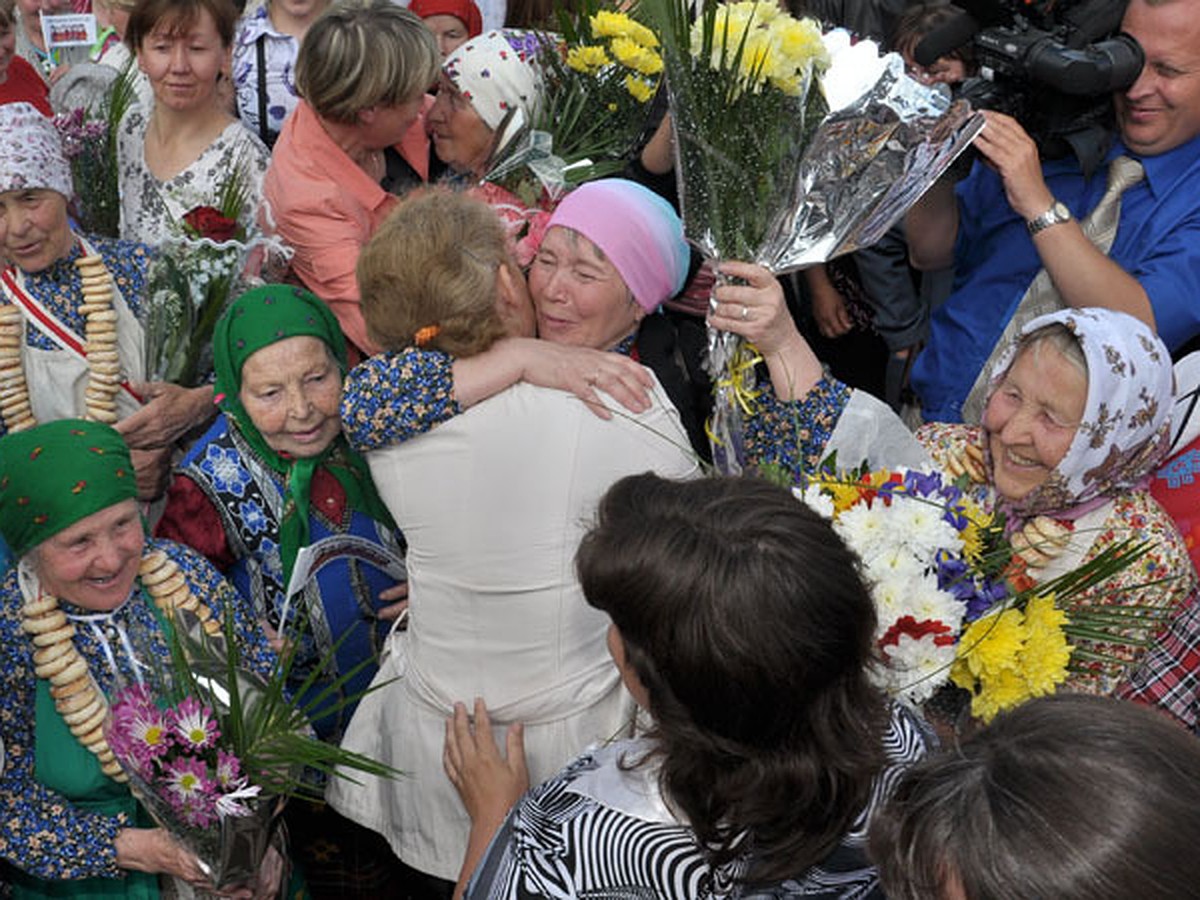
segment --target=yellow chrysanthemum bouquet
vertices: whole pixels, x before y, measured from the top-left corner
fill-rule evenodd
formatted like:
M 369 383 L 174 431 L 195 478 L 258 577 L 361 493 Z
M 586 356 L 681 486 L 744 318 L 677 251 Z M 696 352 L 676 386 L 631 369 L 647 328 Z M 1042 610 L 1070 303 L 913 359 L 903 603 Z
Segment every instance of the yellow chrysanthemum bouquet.
M 656 34 L 627 13 L 585 5 L 577 14 L 560 13 L 561 37 L 544 35 L 538 61 L 544 83 L 538 114 L 521 140 L 513 143 L 512 167 L 499 160 L 496 175 L 489 176 L 531 207 L 554 202 L 562 192 L 582 183 L 618 173 L 625 165 L 646 125 L 650 101 L 657 91 L 663 66 Z M 523 163 L 530 147 L 540 147 L 532 166 Z
M 869 41 L 853 45 L 845 32 L 823 35 L 815 21 L 788 16 L 774 1 L 719 3 L 708 0 L 644 0 L 643 7 L 658 28 L 670 99 L 680 200 L 687 238 L 711 261 L 752 260 L 777 273 L 799 269 L 876 242 L 963 149 L 983 124 L 962 104 L 952 109 L 949 100 L 905 77 L 903 60 L 896 54 L 881 56 Z M 733 334 L 710 330 L 708 367 L 715 384 L 714 412 L 709 426 L 715 466 L 725 473 L 743 470 L 743 418 L 754 414 L 756 353 Z
M 689 4 L 678 0 L 663 0 L 654 6 L 663 22 L 662 32 L 685 211 L 689 226 L 688 235 L 711 258 L 756 259 L 768 239 L 772 222 L 780 210 L 794 205 L 796 173 L 812 132 L 828 110 L 818 80 L 830 63 L 816 22 L 792 18 L 772 2 L 743 2 L 706 5 L 695 22 L 688 21 Z
M 817 24 L 813 20 L 792 18 L 773 2 L 703 3 L 694 22 L 689 0 L 647 0 L 646 9 L 658 22 L 666 68 L 675 142 L 676 170 L 686 235 L 710 260 L 760 260 L 780 217 L 796 207 L 804 193 L 796 178 L 806 146 L 828 109 L 818 80 L 830 62 Z M 741 471 L 742 419 L 751 409 L 755 353 L 734 335 L 710 331 L 708 363 L 717 391 L 710 428 L 715 466 L 724 473 Z

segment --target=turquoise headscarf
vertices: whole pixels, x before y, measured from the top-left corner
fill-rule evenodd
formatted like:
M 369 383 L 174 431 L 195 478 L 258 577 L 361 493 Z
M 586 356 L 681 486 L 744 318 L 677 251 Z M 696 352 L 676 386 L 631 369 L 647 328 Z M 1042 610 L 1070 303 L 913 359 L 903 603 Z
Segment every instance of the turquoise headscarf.
M 394 522 L 377 493 L 363 458 L 351 449 L 341 434 L 318 456 L 307 458 L 289 458 L 270 448 L 239 400 L 242 368 L 249 357 L 258 350 L 290 337 L 309 336 L 322 340 L 333 353 L 344 376 L 347 365 L 345 341 L 335 316 L 323 301 L 303 289 L 285 285 L 267 285 L 250 290 L 233 302 L 216 325 L 213 346 L 216 380 L 215 387 L 218 405 L 254 450 L 275 471 L 284 476 L 287 499 L 281 522 L 280 549 L 285 582 L 289 579 L 298 550 L 309 542 L 310 491 L 313 473 L 323 466 L 341 483 L 351 507 L 394 529 Z

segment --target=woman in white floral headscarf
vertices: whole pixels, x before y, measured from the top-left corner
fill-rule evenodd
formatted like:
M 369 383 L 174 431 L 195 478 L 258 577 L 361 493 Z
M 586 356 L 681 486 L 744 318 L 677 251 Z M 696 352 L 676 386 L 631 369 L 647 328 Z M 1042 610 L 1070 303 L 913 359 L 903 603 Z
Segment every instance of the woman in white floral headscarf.
M 1109 547 L 1126 540 L 1149 543 L 1147 555 L 1081 599 L 1085 604 L 1172 608 L 1181 606 L 1196 588 L 1196 577 L 1177 527 L 1147 490 L 1151 475 L 1170 447 L 1169 417 L 1173 396 L 1172 363 L 1166 347 L 1146 325 L 1128 315 L 1101 309 L 1063 310 L 1031 321 L 995 368 L 981 427 L 930 425 L 917 434 L 937 461 L 952 470 L 969 445 L 982 448 L 982 470 L 997 510 L 1005 513 L 1009 534 L 1030 564 L 1029 575 L 1040 582 L 1073 569 Z M 1090 661 L 1086 671 L 1070 675 L 1069 688 L 1106 694 L 1116 686 L 1128 666 Z M 1130 662 L 1139 654 L 1130 644 L 1092 645 L 1080 639 L 1082 647 Z
M 982 425 L 934 423 L 903 439 L 893 412 L 826 375 L 815 355 L 795 330 L 775 280 L 761 267 L 726 264 L 725 273 L 741 277 L 747 284 L 720 286 L 712 323 L 754 341 L 768 361 L 787 354 L 794 400 L 784 402 L 765 392 L 745 428 L 750 457 L 777 464 L 798 477 L 834 450 L 841 466 L 851 468 L 866 457 L 887 463 L 923 449 L 933 466 L 954 477 L 967 476 L 978 501 L 1005 514 L 1010 537 L 1028 563 L 1028 576 L 1041 583 L 1071 570 L 1120 542 L 1147 543 L 1148 553 L 1072 602 L 1177 609 L 1194 591 L 1197 580 L 1183 540 L 1171 519 L 1146 490 L 1155 465 L 1168 450 L 1168 415 L 1173 399 L 1171 357 L 1152 329 L 1128 315 L 1103 309 L 1067 309 L 1031 321 L 994 371 Z M 1070 674 L 1068 688 L 1095 693 L 1110 693 L 1141 653 L 1130 644 L 1100 646 L 1081 640 L 1080 646 L 1113 659 L 1085 662 L 1086 670 Z M 814 443 L 809 438 L 823 430 L 831 438 Z
M 427 117 L 436 152 L 439 158 L 457 172 L 470 174 L 478 178 L 486 174 L 489 161 L 536 113 L 541 91 L 541 76 L 535 61 L 542 40 L 532 32 L 504 29 L 485 33 L 467 42 L 452 53 L 443 64 L 437 98 Z
M 1022 521 L 1039 514 L 1075 521 L 1124 492 L 1145 487 L 1149 476 L 1169 447 L 1168 421 L 1173 391 L 1172 364 L 1164 345 L 1149 329 L 1125 315 L 1094 308 L 1052 313 L 1033 320 L 996 366 L 983 426 L 989 437 L 986 447 L 1002 508 Z M 1004 490 L 1005 481 L 1020 480 L 1019 467 L 1004 457 L 1013 455 L 1003 429 L 1013 417 L 1014 393 L 1019 393 L 1017 366 L 1023 356 L 1035 354 L 1048 340 L 1085 380 L 1082 413 L 1062 457 L 1032 489 L 1017 498 L 1017 489 Z M 1063 383 L 1045 385 L 1052 392 L 1063 393 Z M 1084 366 L 1077 363 L 1081 352 Z
M 142 498 L 155 497 L 165 482 L 172 443 L 211 414 L 211 388 L 184 389 L 170 384 L 138 384 L 142 376 L 142 329 L 138 316 L 151 251 L 144 244 L 79 234 L 72 229 L 67 209 L 74 193 L 71 174 L 56 128 L 30 104 L 0 104 L 0 252 L 7 264 L 0 282 L 0 434 L 26 429 L 37 423 L 78 416 L 115 424 L 133 449 Z

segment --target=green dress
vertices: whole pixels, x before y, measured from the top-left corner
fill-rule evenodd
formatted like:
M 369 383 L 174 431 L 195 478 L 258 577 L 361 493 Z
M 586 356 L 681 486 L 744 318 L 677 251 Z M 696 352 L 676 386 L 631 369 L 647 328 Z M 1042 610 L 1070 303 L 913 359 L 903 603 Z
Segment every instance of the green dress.
M 124 813 L 131 827 L 154 827 L 125 784 L 116 782 L 104 775 L 96 757 L 80 744 L 56 709 L 46 680 L 38 678 L 36 688 L 34 742 L 35 776 L 42 785 L 58 793 L 79 809 L 111 816 Z M 47 881 L 16 870 L 13 877 L 13 898 L 71 898 L 75 900 L 109 900 L 114 897 L 132 900 L 158 900 L 158 876 L 130 870 L 123 878 L 94 877 L 80 880 Z

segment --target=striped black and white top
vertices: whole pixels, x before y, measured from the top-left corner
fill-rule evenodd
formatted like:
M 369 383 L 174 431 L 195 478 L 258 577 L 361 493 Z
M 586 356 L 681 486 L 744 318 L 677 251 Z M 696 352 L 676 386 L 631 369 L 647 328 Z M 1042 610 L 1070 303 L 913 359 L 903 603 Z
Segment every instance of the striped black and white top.
M 659 793 L 655 768 L 651 763 L 625 768 L 620 764 L 643 758 L 650 746 L 643 740 L 623 741 L 581 756 L 557 776 L 527 794 L 504 823 L 475 874 L 465 896 L 474 900 L 516 900 L 539 897 L 591 900 L 791 900 L 797 898 L 828 900 L 863 900 L 882 897 L 876 872 L 865 856 L 866 834 L 871 814 L 892 790 L 903 770 L 927 753 L 932 740 L 912 712 L 896 705 L 884 740 L 888 763 L 878 776 L 868 803 L 838 847 L 822 863 L 772 888 L 745 889 L 738 882 L 739 868 L 712 873 L 690 829 L 673 814 Z

